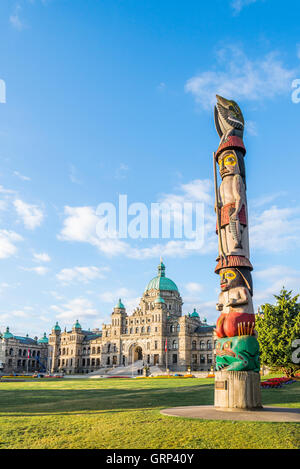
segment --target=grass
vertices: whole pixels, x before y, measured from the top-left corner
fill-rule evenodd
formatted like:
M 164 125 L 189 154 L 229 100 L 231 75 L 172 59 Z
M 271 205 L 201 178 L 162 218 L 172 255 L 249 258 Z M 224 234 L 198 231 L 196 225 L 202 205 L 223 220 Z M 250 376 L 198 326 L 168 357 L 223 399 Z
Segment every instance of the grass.
M 300 426 L 296 423 L 273 423 L 218 421 L 207 421 L 164 416 L 158 412 L 162 408 L 187 405 L 213 405 L 213 379 L 174 379 L 115 379 L 91 380 L 85 379 L 53 381 L 41 380 L 33 382 L 11 383 L 0 383 L 0 448 L 100 448 L 112 449 L 139 448 L 165 449 L 230 448 L 300 448 Z M 262 390 L 263 404 L 290 407 L 300 407 L 300 381 L 277 389 Z

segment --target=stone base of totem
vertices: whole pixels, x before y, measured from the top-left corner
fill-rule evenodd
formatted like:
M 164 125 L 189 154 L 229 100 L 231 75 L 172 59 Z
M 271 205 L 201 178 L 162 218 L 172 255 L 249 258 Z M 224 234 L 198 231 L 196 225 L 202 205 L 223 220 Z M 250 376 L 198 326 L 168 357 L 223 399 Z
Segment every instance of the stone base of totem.
M 261 391 L 260 382 L 260 374 L 252 371 L 219 371 L 215 373 L 215 393 L 214 408 L 217 410 L 226 411 L 248 411 L 262 409 Z

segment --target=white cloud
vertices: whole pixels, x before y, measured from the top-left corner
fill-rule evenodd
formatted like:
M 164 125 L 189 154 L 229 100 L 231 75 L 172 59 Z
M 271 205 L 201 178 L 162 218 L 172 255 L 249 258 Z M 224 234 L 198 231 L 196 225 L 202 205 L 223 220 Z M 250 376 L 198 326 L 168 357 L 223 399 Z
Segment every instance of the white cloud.
M 14 13 L 16 14 L 12 14 L 9 18 L 11 25 L 16 29 L 20 31 L 24 29 L 25 25 L 20 18 L 20 17 L 18 13 Z
M 15 194 L 16 192 L 14 190 L 6 189 L 1 185 L 0 186 L 0 193 L 7 194 Z
M 299 246 L 300 242 L 300 207 L 280 208 L 273 206 L 272 207 L 264 210 L 260 214 L 252 213 L 250 215 L 250 242 L 251 248 L 260 249 L 270 252 L 282 252 Z
M 82 184 L 82 183 L 78 176 L 78 172 L 76 167 L 72 164 L 69 167 L 69 177 L 72 183 L 77 184 Z
M 36 267 L 28 268 L 22 267 L 22 270 L 30 272 L 33 272 L 41 276 L 47 275 L 46 274 L 49 270 L 49 269 L 43 266 L 40 266 Z
M 89 266 L 87 267 L 82 267 L 66 268 L 61 270 L 56 276 L 58 280 L 64 284 L 68 284 L 74 282 L 81 282 L 86 283 L 97 278 L 105 278 L 104 273 L 110 269 L 108 267 L 104 267 L 100 268 L 93 266 Z
M 278 295 L 283 286 L 288 290 L 292 290 L 294 295 L 300 293 L 300 271 L 297 270 L 284 265 L 275 265 L 277 266 L 268 267 L 262 270 L 253 272 L 254 281 L 258 280 L 260 282 L 258 290 L 254 290 L 254 300 L 256 305 L 268 302 L 275 302 L 274 295 Z
M 188 80 L 185 85 L 185 91 L 192 94 L 199 105 L 205 109 L 210 109 L 216 102 L 216 94 L 237 100 L 245 100 L 258 101 L 266 99 L 270 99 L 283 94 L 290 93 L 291 81 L 296 74 L 296 70 L 285 67 L 274 52 L 258 59 L 252 60 L 248 58 L 241 48 L 230 46 L 219 50 L 217 57 L 217 62 L 218 70 L 213 70 L 203 71 Z
M 122 302 L 124 303 L 126 299 L 132 296 L 132 292 L 126 288 L 122 288 L 112 291 L 106 291 L 100 294 L 99 297 L 103 302 L 109 303 L 116 304 L 119 298 L 122 298 Z
M 18 234 L 12 231 L 4 230 L 0 230 L 0 259 L 7 258 L 15 254 L 17 250 L 17 248 L 14 243 L 16 243 L 23 240 L 23 238 Z
M 41 225 L 44 217 L 44 214 L 41 208 L 35 205 L 28 204 L 23 201 L 19 199 L 15 199 L 14 204 L 15 208 L 19 216 L 23 222 L 25 227 L 28 229 L 33 230 L 37 227 Z
M 117 239 L 100 239 L 97 235 L 96 228 L 100 219 L 96 214 L 94 207 L 72 207 L 66 206 L 65 211 L 66 217 L 64 221 L 64 226 L 61 232 L 58 236 L 58 239 L 62 240 L 71 241 L 84 242 L 92 245 L 98 248 L 102 252 L 108 255 L 116 255 L 127 252 L 128 244 Z
M 95 308 L 94 308 L 92 303 L 87 299 L 82 297 L 78 297 L 69 301 L 66 303 L 59 306 L 55 305 L 51 305 L 51 309 L 59 313 L 57 314 L 57 318 L 65 319 L 74 321 L 78 319 L 79 320 L 82 318 L 91 317 L 95 316 L 99 314 Z
M 203 289 L 203 285 L 199 283 L 195 282 L 191 282 L 185 285 L 185 289 L 190 293 L 198 293 L 202 291 Z
M 259 0 L 232 0 L 231 4 L 230 4 L 235 14 L 237 14 L 245 7 L 258 2 Z
M 33 253 L 33 257 L 35 261 L 40 262 L 50 262 L 51 260 L 50 256 L 46 253 Z
M 31 181 L 31 178 L 20 173 L 21 172 L 15 171 L 14 170 L 14 175 L 18 177 L 20 179 L 26 181 Z

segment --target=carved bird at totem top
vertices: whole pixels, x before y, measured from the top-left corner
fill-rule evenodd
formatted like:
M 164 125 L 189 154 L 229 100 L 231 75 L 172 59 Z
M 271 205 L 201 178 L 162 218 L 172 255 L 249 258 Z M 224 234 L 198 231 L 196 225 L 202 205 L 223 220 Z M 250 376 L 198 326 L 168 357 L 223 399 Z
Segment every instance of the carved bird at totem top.
M 224 98 L 216 94 L 217 100 L 217 104 L 214 109 L 214 116 L 216 129 L 221 139 L 221 144 L 229 136 L 237 136 L 243 139 L 244 124 L 244 120 L 243 115 L 238 105 L 235 101 Z

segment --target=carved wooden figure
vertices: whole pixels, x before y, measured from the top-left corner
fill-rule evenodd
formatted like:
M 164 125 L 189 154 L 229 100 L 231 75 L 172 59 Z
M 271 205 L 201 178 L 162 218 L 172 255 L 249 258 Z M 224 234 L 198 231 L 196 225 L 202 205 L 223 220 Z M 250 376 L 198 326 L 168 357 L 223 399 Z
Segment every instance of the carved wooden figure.
M 250 260 L 246 187 L 246 180 L 244 158 L 246 151 L 243 141 L 244 119 L 241 111 L 237 103 L 217 95 L 217 104 L 215 108 L 215 125 L 221 140 L 217 151 L 214 155 L 215 186 L 218 244 L 218 263 L 215 270 L 220 276 L 220 282 L 221 292 L 216 306 L 220 314 L 216 326 L 216 333 L 219 338 L 216 345 L 216 369 L 241 370 L 259 370 L 259 352 L 257 340 L 255 334 L 255 317 L 252 300 L 253 291 L 251 274 L 252 268 Z M 234 344 L 236 350 L 243 349 L 243 353 L 236 354 L 230 344 Z M 219 186 L 218 184 L 216 164 L 218 165 L 221 182 Z

